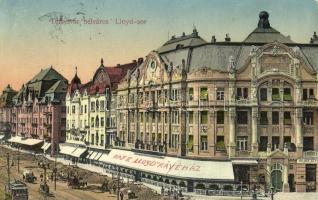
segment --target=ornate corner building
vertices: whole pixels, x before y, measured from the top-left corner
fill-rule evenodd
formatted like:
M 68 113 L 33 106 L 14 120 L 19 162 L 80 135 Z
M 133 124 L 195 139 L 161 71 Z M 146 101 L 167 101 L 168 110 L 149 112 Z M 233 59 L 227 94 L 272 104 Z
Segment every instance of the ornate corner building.
M 117 132 L 118 138 L 115 147 L 126 149 L 141 153 L 205 160 L 232 160 L 235 181 L 262 186 L 265 190 L 272 186 L 281 191 L 318 191 L 317 173 L 318 147 L 317 133 L 318 129 L 317 95 L 318 85 L 318 40 L 316 32 L 308 44 L 297 43 L 270 26 L 268 13 L 264 11 L 260 13 L 257 28 L 241 42 L 233 42 L 227 34 L 224 41 L 218 42 L 213 35 L 211 42 L 203 41 L 195 28 L 192 34 L 173 37 L 158 49 L 149 53 L 143 63 L 130 73 L 117 86 Z
M 116 109 L 117 105 L 116 91 L 118 83 L 129 71 L 134 69 L 138 63 L 136 60 L 131 63 L 121 65 L 119 64 L 113 67 L 108 66 L 104 66 L 104 62 L 102 58 L 100 66 L 97 69 L 91 81 L 87 83 L 82 84 L 80 79 L 76 73 L 69 86 L 66 97 L 67 118 L 66 123 L 66 144 L 62 145 L 60 153 L 64 154 L 80 163 L 85 160 L 90 161 L 96 161 L 95 157 L 104 150 L 110 149 L 116 139 L 116 117 L 117 113 Z M 77 148 L 79 153 L 75 154 L 73 153 Z M 139 62 L 143 62 L 140 59 Z

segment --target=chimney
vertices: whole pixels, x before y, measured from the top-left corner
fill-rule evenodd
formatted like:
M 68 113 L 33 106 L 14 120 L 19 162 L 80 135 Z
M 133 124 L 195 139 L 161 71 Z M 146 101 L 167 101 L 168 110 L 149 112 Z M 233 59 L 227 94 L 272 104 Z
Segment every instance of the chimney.
M 139 58 L 138 59 L 138 65 L 142 64 L 143 62 L 143 58 L 141 57 Z
M 119 65 L 121 64 L 117 64 L 117 67 L 121 66 Z
M 137 62 L 134 58 L 134 60 L 132 60 L 132 63 L 136 63 Z
M 228 33 L 227 32 L 225 39 L 226 42 L 231 42 L 231 38 L 230 38 Z
M 185 37 L 185 32 L 183 32 L 182 35 L 182 37 Z
M 314 36 L 310 39 L 310 43 L 313 44 L 318 44 L 318 37 L 315 31 L 313 35 Z
M 214 34 L 212 37 L 211 43 L 215 43 L 216 42 L 216 38 Z

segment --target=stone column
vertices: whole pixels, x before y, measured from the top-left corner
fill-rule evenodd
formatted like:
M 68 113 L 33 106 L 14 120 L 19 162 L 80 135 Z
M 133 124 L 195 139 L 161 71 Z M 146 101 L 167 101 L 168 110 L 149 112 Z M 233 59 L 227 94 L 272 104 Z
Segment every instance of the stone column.
M 229 158 L 234 157 L 235 157 L 236 144 L 235 135 L 236 129 L 235 125 L 236 115 L 236 108 L 234 107 L 230 107 L 229 110 L 229 150 L 228 152 Z
M 252 155 L 256 155 L 258 151 L 258 132 L 257 134 L 258 128 L 258 107 L 252 107 L 252 132 L 251 137 L 252 135 L 251 140 L 251 147 Z
M 288 164 L 286 164 L 284 165 L 283 174 L 283 192 L 289 192 L 289 188 L 288 177 Z
M 298 155 L 302 155 L 303 147 L 303 138 L 302 121 L 302 108 L 296 108 L 295 117 L 295 123 L 296 141 L 297 153 Z

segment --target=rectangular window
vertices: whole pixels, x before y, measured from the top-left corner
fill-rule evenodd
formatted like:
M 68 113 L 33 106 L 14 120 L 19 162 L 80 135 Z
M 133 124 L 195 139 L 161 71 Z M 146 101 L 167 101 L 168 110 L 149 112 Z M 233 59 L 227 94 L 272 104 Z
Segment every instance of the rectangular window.
M 157 115 L 158 124 L 159 123 L 163 122 L 162 121 L 161 112 L 158 112 Z
M 201 138 L 201 150 L 205 150 L 204 151 L 208 150 L 208 145 L 207 136 L 201 136 L 200 140 Z
M 286 144 L 287 146 L 287 148 L 290 149 L 291 145 L 291 137 L 289 136 L 284 136 L 283 139 L 284 148 Z
M 73 104 L 72 109 L 72 114 L 75 114 L 75 106 Z
M 311 99 L 315 99 L 314 93 L 314 89 L 310 88 L 307 88 L 303 89 L 303 100 L 306 100 L 304 101 Z
M 237 96 L 236 96 L 238 100 L 243 99 L 247 99 L 248 97 L 248 88 L 237 88 Z
M 303 137 L 303 151 L 314 151 L 314 138 L 312 137 Z
M 217 124 L 224 124 L 224 111 L 217 111 Z
M 191 152 L 193 152 L 193 135 L 189 135 L 188 138 L 188 150 Z
M 291 113 L 289 112 L 284 112 L 284 125 L 291 125 L 292 124 L 291 119 Z
M 279 123 L 279 112 L 277 111 L 273 111 L 272 114 L 272 124 L 274 125 L 278 125 Z
M 166 123 L 167 125 L 168 121 L 168 116 L 167 112 L 164 112 L 164 123 Z
M 100 101 L 100 110 L 103 111 L 105 110 L 105 105 L 104 101 Z
M 102 128 L 103 126 L 104 128 L 105 122 L 104 121 L 104 117 L 101 117 L 101 124 L 100 122 Z
M 188 93 L 189 101 L 193 101 L 194 99 L 194 93 L 193 88 L 189 88 Z
M 171 100 L 174 101 L 178 101 L 179 95 L 179 89 L 172 89 L 172 91 L 170 92 L 172 92 L 171 96 Z
M 200 88 L 200 100 L 203 101 L 207 101 L 208 99 L 208 88 L 204 87 Z
M 272 88 L 272 101 L 280 101 L 280 99 L 279 88 Z
M 94 118 L 92 116 L 91 121 L 91 127 L 94 127 Z
M 224 136 L 217 136 L 216 150 L 219 151 L 224 151 L 225 149 Z
M 85 108 L 84 113 L 87 113 L 87 105 L 85 105 Z
M 259 151 L 267 151 L 268 139 L 268 137 L 266 136 L 260 136 Z
M 189 111 L 188 114 L 188 122 L 189 124 L 193 124 L 193 111 Z
M 179 124 L 179 112 L 177 111 L 172 111 L 172 124 Z
M 284 101 L 292 101 L 291 90 L 290 88 L 284 88 L 284 99 L 283 97 Z
M 280 144 L 279 137 L 279 136 L 272 136 L 272 151 L 279 148 L 279 142 Z
M 208 124 L 208 112 L 206 111 L 201 111 L 200 114 L 200 120 L 201 124 Z
M 267 88 L 261 88 L 260 91 L 260 101 L 267 101 Z
M 224 88 L 217 88 L 216 93 L 217 91 L 216 98 L 218 100 L 224 100 Z
M 91 111 L 94 112 L 95 110 L 95 102 L 91 102 Z
M 314 119 L 314 113 L 312 112 L 307 111 L 303 112 L 303 123 L 307 125 L 313 125 Z
M 237 147 L 238 151 L 247 151 L 248 149 L 248 137 L 246 136 L 238 136 L 237 139 Z
M 268 120 L 267 113 L 266 111 L 261 111 L 260 114 L 260 124 L 263 125 L 267 125 L 268 124 Z
M 248 124 L 248 112 L 246 111 L 237 111 L 237 123 L 240 124 Z

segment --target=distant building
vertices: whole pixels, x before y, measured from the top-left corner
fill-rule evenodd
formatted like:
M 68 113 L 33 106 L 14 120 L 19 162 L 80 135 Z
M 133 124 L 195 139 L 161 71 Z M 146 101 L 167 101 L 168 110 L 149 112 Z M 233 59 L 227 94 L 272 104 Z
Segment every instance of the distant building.
M 54 154 L 57 146 L 61 142 L 65 141 L 65 132 L 66 116 L 65 99 L 68 81 L 59 73 L 51 67 L 43 69 L 35 76 L 23 86 L 13 99 L 14 107 L 12 111 L 13 118 L 12 123 L 12 138 L 9 140 L 12 144 L 21 146 L 24 148 L 30 148 L 36 150 L 43 145 L 43 141 L 48 143 L 46 151 L 51 145 L 51 154 Z
M 0 140 L 10 137 L 11 133 L 12 111 L 13 103 L 13 98 L 17 93 L 16 91 L 12 89 L 10 85 L 8 85 L 2 92 L 1 96 L 0 97 Z
M 66 125 L 67 131 L 66 144 L 61 145 L 61 153 L 77 159 L 86 159 L 84 155 L 85 151 L 88 155 L 95 155 L 94 158 L 97 156 L 97 152 L 103 152 L 103 150 L 111 148 L 116 138 L 116 110 L 117 106 L 116 102 L 117 96 L 116 91 L 118 82 L 130 71 L 134 69 L 137 65 L 136 61 L 128 64 L 113 66 L 115 67 L 104 66 L 103 58 L 100 65 L 93 76 L 93 80 L 83 85 L 76 72 L 76 73 L 69 86 L 66 98 L 67 116 Z M 73 151 L 72 153 L 72 148 L 68 147 L 68 151 L 65 151 L 64 145 L 73 147 Z M 89 159 L 93 160 L 93 157 L 86 157 Z M 87 152 L 87 148 L 89 148 L 90 152 Z M 73 152 L 80 152 L 75 154 Z
M 233 163 L 234 182 L 250 186 L 259 185 L 267 189 L 272 186 L 281 191 L 318 191 L 318 184 L 316 180 L 318 169 L 318 145 L 317 141 L 318 125 L 317 98 L 318 47 L 315 43 L 318 37 L 314 34 L 310 44 L 296 43 L 270 26 L 268 13 L 264 11 L 260 13 L 258 26 L 241 42 L 232 42 L 228 33 L 223 41 L 219 41 L 213 36 L 212 41 L 208 43 L 199 36 L 196 29 L 189 35 L 183 34 L 179 37 L 174 36 L 161 47 L 147 55 L 145 61 L 135 70 L 127 75 L 118 86 L 117 93 L 118 101 L 117 131 L 120 142 L 116 147 L 138 152 L 138 156 L 150 154 L 168 157 L 179 157 L 184 159 L 229 160 Z M 146 171 L 144 178 L 153 181 L 162 178 L 168 184 L 186 182 L 188 188 L 208 188 L 211 183 L 219 180 L 187 178 L 181 175 L 168 177 L 156 170 Z M 227 175 L 220 169 L 219 174 Z

